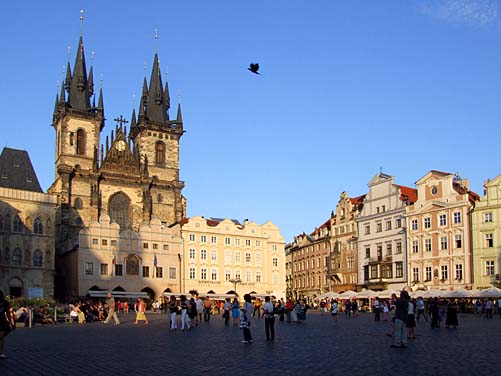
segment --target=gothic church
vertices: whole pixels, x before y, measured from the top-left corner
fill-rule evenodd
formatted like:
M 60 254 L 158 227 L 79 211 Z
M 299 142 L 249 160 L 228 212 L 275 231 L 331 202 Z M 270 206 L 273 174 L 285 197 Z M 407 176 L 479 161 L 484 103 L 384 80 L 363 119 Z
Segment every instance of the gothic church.
M 68 61 L 65 81 L 60 93 L 56 98 L 52 124 L 56 134 L 55 180 L 47 192 L 59 197 L 55 220 L 56 236 L 56 289 L 61 285 L 63 290 L 55 293 L 60 297 L 81 295 L 81 287 L 69 291 L 67 286 L 75 285 L 74 272 L 70 274 L 72 267 L 65 256 L 78 249 L 80 241 L 80 231 L 95 222 L 118 223 L 121 235 L 126 231 L 137 234 L 143 226 L 148 226 L 153 221 L 164 229 L 179 223 L 186 215 L 186 202 L 181 192 L 185 183 L 179 179 L 179 143 L 184 131 L 180 103 L 178 107 L 176 119 L 169 119 L 170 100 L 168 83 L 163 84 L 157 54 L 155 53 L 149 84 L 144 79 L 138 114 L 133 109 L 128 133 L 123 117 L 116 119 L 117 125 L 102 145 L 101 133 L 105 125 L 103 92 L 100 87 L 96 107 L 93 73 L 93 66 L 87 72 L 83 40 L 80 36 L 76 58 L 72 71 Z M 144 260 L 140 255 L 134 254 L 135 265 L 130 271 L 135 271 Z M 172 236 L 180 237 L 180 225 Z M 87 270 L 81 271 L 84 275 L 95 271 Z M 109 256 L 115 258 L 119 249 Z M 103 260 L 101 260 L 101 275 L 103 275 Z M 127 266 L 127 255 L 123 261 Z

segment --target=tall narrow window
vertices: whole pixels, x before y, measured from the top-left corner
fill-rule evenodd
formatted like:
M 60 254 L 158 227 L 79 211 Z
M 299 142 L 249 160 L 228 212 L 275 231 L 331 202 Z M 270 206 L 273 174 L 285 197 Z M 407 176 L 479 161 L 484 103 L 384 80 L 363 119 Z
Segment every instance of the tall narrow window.
M 155 146 L 155 161 L 157 164 L 161 164 L 165 163 L 165 144 L 162 142 L 158 141 Z
M 36 267 L 42 267 L 43 259 L 42 253 L 38 250 L 36 250 L 33 255 L 33 266 Z
M 84 155 L 86 146 L 85 145 L 85 131 L 82 129 L 78 129 L 77 132 L 77 136 L 76 153 L 79 155 Z
M 43 234 L 43 227 L 42 222 L 40 217 L 37 217 L 34 222 L 34 227 L 33 227 L 35 235 L 36 234 Z
M 108 211 L 112 222 L 117 223 L 120 227 L 120 231 L 128 229 L 132 224 L 131 218 L 130 199 L 126 194 L 122 192 L 118 192 L 112 196 L 109 200 L 108 207 Z

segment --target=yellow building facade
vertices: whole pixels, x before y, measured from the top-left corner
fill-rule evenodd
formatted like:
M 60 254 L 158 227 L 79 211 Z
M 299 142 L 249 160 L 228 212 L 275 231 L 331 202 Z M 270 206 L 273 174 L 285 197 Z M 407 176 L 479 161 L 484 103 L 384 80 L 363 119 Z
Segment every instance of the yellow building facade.
M 271 222 L 267 222 L 262 225 L 247 220 L 242 223 L 235 220 L 213 218 L 209 219 L 199 216 L 195 216 L 183 221 L 182 229 L 183 245 L 183 254 L 182 258 L 183 272 L 182 292 L 196 290 L 200 293 L 207 293 L 224 294 L 236 292 L 240 295 L 247 293 L 252 293 L 266 295 L 273 295 L 278 298 L 285 298 L 286 285 L 284 240 L 278 227 Z

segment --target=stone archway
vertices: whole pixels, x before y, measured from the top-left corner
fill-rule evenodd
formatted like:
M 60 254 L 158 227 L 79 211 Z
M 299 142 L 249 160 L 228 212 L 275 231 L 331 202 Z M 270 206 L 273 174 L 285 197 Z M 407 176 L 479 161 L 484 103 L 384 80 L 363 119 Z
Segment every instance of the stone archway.
M 142 289 L 141 292 L 145 292 L 148 296 L 148 299 L 150 299 L 150 301 L 154 301 L 155 299 L 155 295 L 154 291 L 150 288 L 148 287 L 146 287 Z
M 23 281 L 19 278 L 15 277 L 10 280 L 8 284 L 9 288 L 9 295 L 12 297 L 21 297 L 23 296 L 24 286 Z

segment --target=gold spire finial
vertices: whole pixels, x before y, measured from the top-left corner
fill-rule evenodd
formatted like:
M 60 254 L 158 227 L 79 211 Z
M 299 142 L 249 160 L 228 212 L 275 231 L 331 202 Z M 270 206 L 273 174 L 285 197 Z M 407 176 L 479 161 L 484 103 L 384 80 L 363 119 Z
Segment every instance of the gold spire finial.
M 134 93 L 132 96 L 132 106 L 134 110 L 136 103 L 136 96 Z
M 155 40 L 155 53 L 158 53 L 158 39 L 159 37 L 158 32 L 158 28 L 155 28 L 155 32 L 154 36 Z
M 144 62 L 144 66 L 143 64 L 144 71 L 144 75 L 146 78 L 147 70 L 147 64 L 145 60 Z
M 100 77 L 100 89 L 102 89 L 103 83 L 103 75 L 101 72 Z
M 177 92 L 178 99 L 178 103 L 181 103 L 181 89 L 178 89 Z
M 83 30 L 83 25 L 84 15 L 84 11 L 82 8 L 80 11 L 80 36 L 82 36 Z
M 69 44 L 67 47 L 67 61 L 70 62 L 71 47 Z

